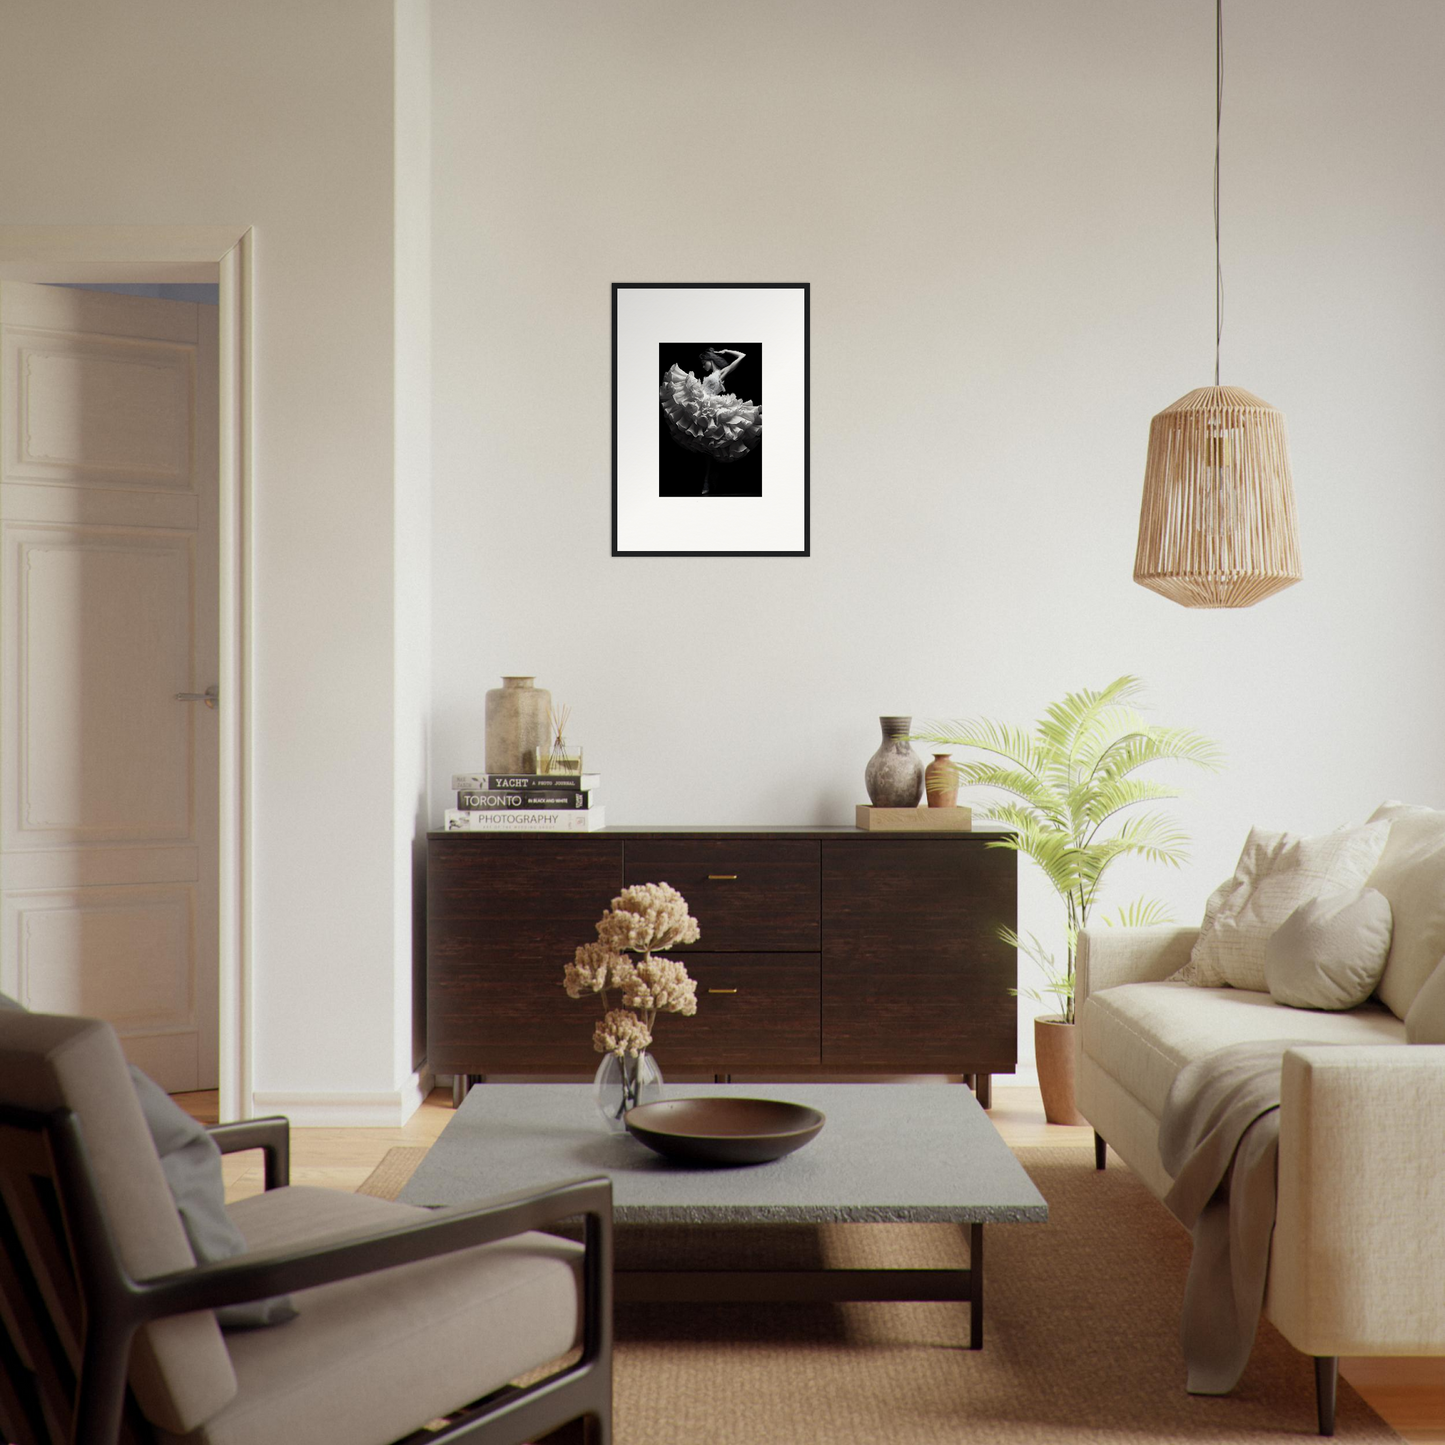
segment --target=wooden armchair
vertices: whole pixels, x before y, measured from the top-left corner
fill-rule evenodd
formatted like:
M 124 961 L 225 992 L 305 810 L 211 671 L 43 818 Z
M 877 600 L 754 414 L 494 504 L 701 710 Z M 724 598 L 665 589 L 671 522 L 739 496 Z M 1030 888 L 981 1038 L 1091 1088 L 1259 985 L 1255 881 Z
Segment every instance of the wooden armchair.
M 519 1445 L 575 1421 L 594 1445 L 609 1445 L 611 1403 L 611 1189 L 605 1178 L 430 1212 L 364 1196 L 288 1186 L 287 1120 L 222 1125 L 211 1132 L 224 1152 L 260 1147 L 266 1151 L 266 1193 L 230 1207 L 249 1250 L 225 1262 L 196 1267 L 111 1027 L 94 1020 L 0 1012 L 0 1438 L 12 1445 L 258 1445 L 301 1440 L 310 1445 Z M 268 1328 L 222 1332 L 211 1310 L 281 1294 L 294 1295 L 298 1317 Z M 580 1359 L 522 1389 L 507 1383 L 579 1347 Z M 586 1223 L 582 1246 L 535 1230 L 580 1215 Z

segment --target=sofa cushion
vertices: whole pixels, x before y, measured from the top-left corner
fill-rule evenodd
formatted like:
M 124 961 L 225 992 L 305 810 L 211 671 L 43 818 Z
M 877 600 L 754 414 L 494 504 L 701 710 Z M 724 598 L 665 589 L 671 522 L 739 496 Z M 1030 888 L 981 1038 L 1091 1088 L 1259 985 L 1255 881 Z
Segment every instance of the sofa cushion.
M 1081 1045 L 1088 1058 L 1112 1076 L 1158 1118 L 1173 1080 L 1186 1062 L 1232 1043 L 1256 1040 L 1285 1039 L 1300 1043 L 1405 1043 L 1405 1027 L 1390 1011 L 1372 1003 L 1344 1012 L 1315 1012 L 1287 1008 L 1262 992 L 1197 988 L 1174 981 L 1120 985 L 1089 996 L 1080 1014 Z
M 1416 996 L 1445 954 L 1445 812 L 1388 801 L 1376 810 L 1371 821 L 1389 821 L 1390 833 L 1384 851 L 1367 883 L 1390 900 L 1394 921 L 1390 952 L 1378 987 L 1379 998 L 1403 1020 Z
M 1294 1008 L 1337 1010 L 1352 1008 L 1366 1001 L 1376 988 L 1387 957 L 1391 935 L 1391 908 L 1381 893 L 1368 888 L 1306 901 L 1292 913 L 1268 941 L 1266 952 L 1266 976 L 1270 995 L 1278 1002 Z
M 1268 940 L 1298 906 L 1312 898 L 1359 888 L 1377 864 L 1389 834 L 1389 823 L 1375 822 L 1314 837 L 1251 829 L 1233 876 L 1213 892 L 1207 904 L 1203 926 L 1188 963 L 1175 977 L 1182 982 L 1208 987 L 1227 986 L 1261 992 L 1267 990 L 1265 957 Z
M 1408 1041 L 1413 1044 L 1445 1045 L 1445 960 L 1441 961 L 1417 994 L 1405 1017 L 1405 1028 Z
M 183 1437 L 162 1436 L 171 1445 L 262 1445 L 304 1441 L 308 1445 L 389 1445 L 431 1419 L 455 1410 L 524 1372 L 565 1354 L 580 1339 L 580 1247 L 550 1235 L 529 1232 L 504 1241 L 296 1293 L 299 1317 L 275 1329 L 230 1334 L 227 1339 L 238 1384 L 236 1397 L 201 1428 Z M 317 1188 L 287 1186 L 230 1205 L 231 1216 L 254 1251 L 303 1246 L 324 1239 L 374 1233 L 424 1220 L 433 1212 L 370 1197 Z

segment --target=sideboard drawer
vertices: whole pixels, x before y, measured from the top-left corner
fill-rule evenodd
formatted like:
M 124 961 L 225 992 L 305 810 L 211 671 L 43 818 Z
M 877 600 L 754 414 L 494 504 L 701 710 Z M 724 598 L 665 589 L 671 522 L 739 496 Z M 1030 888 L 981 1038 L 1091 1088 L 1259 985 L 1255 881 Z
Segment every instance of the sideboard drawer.
M 817 841 L 744 838 L 675 839 L 657 836 L 625 840 L 623 846 L 624 885 L 666 882 L 683 894 L 701 929 L 700 946 L 710 952 L 816 950 L 820 947 L 820 848 Z
M 653 1050 L 666 1074 L 669 1060 L 719 1070 L 815 1065 L 821 1061 L 821 988 L 819 956 L 791 953 L 706 955 L 684 948 L 675 952 L 697 983 L 698 1013 L 693 1017 L 659 1016 Z

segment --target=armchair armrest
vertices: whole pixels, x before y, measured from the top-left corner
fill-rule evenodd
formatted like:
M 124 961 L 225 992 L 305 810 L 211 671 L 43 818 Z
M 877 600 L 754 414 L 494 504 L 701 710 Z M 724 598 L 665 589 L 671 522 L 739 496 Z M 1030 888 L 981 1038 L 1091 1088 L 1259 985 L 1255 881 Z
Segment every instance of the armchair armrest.
M 1445 1254 L 1438 1246 L 1445 1174 L 1445 1045 L 1305 1045 L 1286 1052 L 1282 1068 L 1277 1220 L 1272 1249 L 1269 1313 L 1293 1344 L 1313 1354 L 1445 1353 Z
M 1087 928 L 1079 934 L 1076 954 L 1075 1017 L 1090 993 L 1127 983 L 1165 980 L 1187 963 L 1200 932 L 1198 927 L 1157 926 L 1145 928 Z
M 264 1187 L 266 1191 L 289 1185 L 289 1120 L 284 1115 L 207 1126 L 207 1132 L 217 1145 L 222 1155 L 258 1148 L 263 1149 L 265 1178 Z
M 481 1202 L 429 1211 L 430 1217 L 400 1228 L 308 1246 L 252 1253 L 222 1262 L 128 1283 L 138 1322 L 295 1292 L 497 1241 L 581 1215 L 587 1220 L 584 1248 L 589 1259 L 604 1249 L 607 1256 L 606 1287 L 611 1292 L 611 1181 L 604 1177 L 569 1181 L 542 1191 L 521 1191 Z

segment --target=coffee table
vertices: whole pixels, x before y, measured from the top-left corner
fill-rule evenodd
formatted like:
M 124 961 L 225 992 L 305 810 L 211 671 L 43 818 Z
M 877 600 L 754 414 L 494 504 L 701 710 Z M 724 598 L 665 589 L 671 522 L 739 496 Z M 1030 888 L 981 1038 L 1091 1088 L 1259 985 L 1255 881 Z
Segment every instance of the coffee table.
M 966 1087 L 889 1084 L 673 1085 L 665 1097 L 735 1096 L 780 1099 L 810 1105 L 828 1116 L 824 1129 L 808 1146 L 771 1164 L 725 1169 L 685 1168 L 661 1159 L 628 1135 L 607 1132 L 598 1117 L 588 1084 L 484 1084 L 471 1090 L 398 1198 L 409 1205 L 444 1206 L 588 1175 L 607 1174 L 614 1185 L 614 1218 L 621 1223 L 716 1224 L 953 1222 L 970 1226 L 970 1263 L 967 1269 L 743 1270 L 618 1271 L 615 1278 L 618 1300 L 775 1303 L 788 1301 L 969 1300 L 972 1349 L 983 1342 L 983 1232 L 985 1224 L 1044 1222 L 1048 1206 Z

